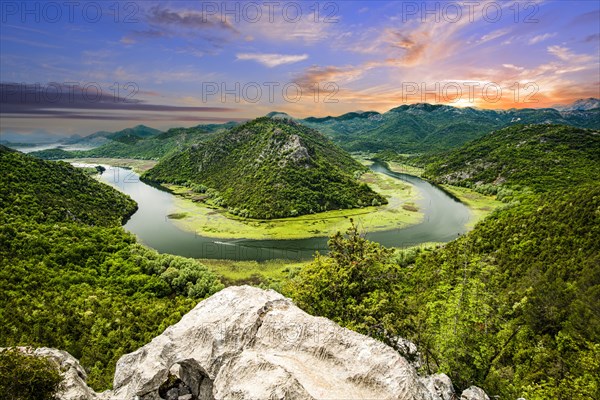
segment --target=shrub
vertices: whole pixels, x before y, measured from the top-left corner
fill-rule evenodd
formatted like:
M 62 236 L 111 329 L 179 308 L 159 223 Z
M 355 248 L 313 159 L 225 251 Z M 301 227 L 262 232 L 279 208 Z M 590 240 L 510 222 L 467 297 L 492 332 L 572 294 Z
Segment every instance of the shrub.
M 0 398 L 7 400 L 57 400 L 56 394 L 59 390 L 62 379 L 58 370 L 48 359 L 34 356 L 26 354 L 17 349 L 5 349 L 0 352 Z

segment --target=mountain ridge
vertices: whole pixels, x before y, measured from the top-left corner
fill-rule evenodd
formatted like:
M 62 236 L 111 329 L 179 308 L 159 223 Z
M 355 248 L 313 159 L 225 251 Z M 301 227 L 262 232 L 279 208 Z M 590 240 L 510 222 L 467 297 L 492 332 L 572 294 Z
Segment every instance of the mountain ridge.
M 127 130 L 117 132 L 103 137 L 99 146 L 88 150 L 66 150 L 58 148 L 31 152 L 30 154 L 36 157 L 49 160 L 54 160 L 74 158 L 95 158 L 99 157 L 116 158 L 150 159 L 157 160 L 175 151 L 180 150 L 187 146 L 204 141 L 214 133 L 231 128 L 237 125 L 236 121 L 223 124 L 212 124 L 200 125 L 190 128 L 172 128 L 164 132 L 159 131 L 143 137 L 136 136 L 132 137 Z M 120 134 L 115 141 L 109 137 L 116 134 Z
M 345 149 L 351 151 L 368 151 L 375 152 L 390 150 L 402 153 L 425 153 L 445 150 L 457 147 L 492 131 L 516 124 L 561 124 L 585 128 L 600 129 L 600 109 L 559 111 L 552 108 L 533 109 L 529 108 L 505 110 L 489 110 L 470 107 L 462 108 L 438 104 L 419 103 L 408 105 L 401 105 L 381 114 L 376 112 L 359 113 L 347 113 L 338 117 L 308 118 L 299 121 L 326 134 Z
M 600 99 L 592 97 L 586 98 L 576 100 L 572 103 L 565 105 L 556 105 L 552 107 L 560 111 L 584 111 L 594 109 L 600 107 Z
M 401 153 L 432 153 L 455 148 L 495 130 L 517 124 L 557 124 L 574 126 L 581 128 L 600 129 L 600 108 L 584 109 L 580 107 L 567 107 L 562 111 L 554 108 L 491 110 L 468 107 L 462 108 L 439 104 L 418 103 L 409 105 L 401 105 L 383 113 L 372 111 L 351 112 L 336 116 L 297 118 L 283 112 L 275 111 L 268 113 L 267 117 L 296 121 L 321 132 L 347 151 L 358 151 L 377 152 L 389 150 Z M 109 134 L 99 132 L 77 140 L 71 144 L 87 144 L 100 147 L 85 151 L 44 150 L 32 154 L 45 159 L 56 159 L 80 157 L 143 158 L 160 159 L 174 150 L 188 144 L 193 144 L 195 140 L 187 140 L 196 132 L 212 133 L 237 126 L 236 121 L 223 124 L 210 124 L 187 128 L 172 128 L 165 132 L 142 137 L 131 133 L 136 127 Z M 161 142 L 157 140 L 182 133 L 182 138 L 174 143 Z M 597 100 L 593 98 L 579 101 Z

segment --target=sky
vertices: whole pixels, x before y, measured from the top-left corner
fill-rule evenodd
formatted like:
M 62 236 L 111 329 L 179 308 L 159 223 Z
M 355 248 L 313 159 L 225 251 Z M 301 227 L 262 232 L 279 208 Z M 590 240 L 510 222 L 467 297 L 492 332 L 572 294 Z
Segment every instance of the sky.
M 101 130 L 113 131 L 141 124 L 163 129 L 254 118 L 276 110 L 297 117 L 337 115 L 353 111 L 385 111 L 404 104 L 424 102 L 495 109 L 548 107 L 590 97 L 600 97 L 600 1 L 488 1 L 214 1 L 1 1 L 0 10 L 0 135 L 85 135 Z

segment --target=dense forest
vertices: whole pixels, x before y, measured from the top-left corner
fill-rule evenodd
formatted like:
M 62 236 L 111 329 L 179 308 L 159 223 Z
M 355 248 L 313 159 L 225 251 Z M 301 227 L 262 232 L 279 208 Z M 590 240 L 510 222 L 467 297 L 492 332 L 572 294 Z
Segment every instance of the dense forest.
M 424 176 L 434 182 L 471 187 L 483 192 L 495 193 L 500 187 L 527 188 L 537 192 L 556 190 L 567 185 L 576 186 L 585 182 L 600 181 L 600 143 L 600 132 L 560 125 L 518 125 L 493 132 L 454 151 L 419 157 L 412 161 L 427 165 Z
M 430 161 L 426 172 L 440 181 L 467 185 L 496 194 L 507 203 L 461 238 L 433 250 L 416 249 L 393 252 L 363 239 L 354 226 L 345 237 L 337 235 L 330 240 L 331 256 L 318 256 L 312 264 L 298 272 L 284 290 L 308 312 L 330 318 L 343 325 L 378 338 L 396 347 L 398 335 L 414 341 L 420 349 L 424 370 L 446 372 L 460 389 L 474 384 L 483 387 L 489 394 L 507 398 L 523 397 L 529 400 L 600 398 L 600 240 L 600 189 L 598 185 L 600 145 L 597 132 L 562 126 L 520 126 L 505 129 L 486 136 L 450 153 L 420 159 Z
M 156 182 L 188 185 L 200 193 L 204 193 L 207 200 L 216 206 L 227 207 L 231 213 L 244 217 L 266 219 L 294 216 L 336 209 L 343 209 L 384 204 L 386 199 L 355 179 L 367 169 L 318 132 L 290 120 L 264 117 L 249 122 L 217 135 L 205 143 L 192 146 L 163 160 L 155 167 L 143 174 L 142 178 Z
M 393 253 L 379 245 L 365 240 L 353 226 L 346 236 L 337 235 L 330 240 L 331 253 L 328 257 L 318 256 L 314 262 L 297 273 L 287 286 L 286 293 L 309 313 L 327 317 L 347 327 L 372 336 L 397 347 L 397 335 L 415 341 L 421 354 L 424 372 L 445 372 L 461 390 L 474 384 L 482 387 L 490 394 L 509 399 L 524 397 L 529 400 L 598 398 L 600 392 L 600 322 L 597 309 L 600 302 L 600 189 L 592 184 L 530 199 L 496 212 L 465 236 L 436 250 L 413 250 Z
M 89 178 L 86 174 L 65 162 L 50 163 L 25 155 L 0 145 L 0 154 L 3 172 L 1 178 L 3 189 L 0 193 L 0 207 L 3 222 L 22 221 L 40 223 L 73 222 L 89 225 L 102 226 L 117 226 L 135 212 L 137 206 L 133 200 L 108 186 Z
M 0 347 L 20 345 L 55 347 L 67 351 L 79 359 L 89 373 L 89 383 L 98 390 L 109 388 L 117 359 L 146 343 L 192 308 L 199 301 L 224 287 L 215 275 L 197 261 L 169 255 L 161 255 L 136 243 L 136 238 L 119 226 L 136 208 L 135 203 L 126 196 L 65 163 L 43 161 L 0 146 L 1 185 L 0 197 Z
M 344 326 L 376 338 L 404 352 L 400 336 L 418 344 L 423 373 L 445 372 L 460 390 L 476 384 L 493 396 L 531 400 L 600 398 L 600 241 L 599 133 L 595 131 L 559 125 L 516 125 L 496 131 L 450 152 L 415 157 L 387 156 L 425 166 L 425 175 L 435 182 L 466 186 L 494 195 L 506 203 L 457 240 L 434 248 L 390 249 L 369 241 L 355 225 L 329 239 L 330 252 L 301 268 L 290 268 L 289 279 L 276 287 L 311 314 L 327 317 Z M 160 254 L 142 246 L 119 226 L 135 209 L 135 202 L 65 163 L 51 163 L 0 147 L 2 198 L 0 213 L 0 346 L 26 345 L 58 347 L 78 357 L 90 374 L 90 383 L 97 389 L 109 388 L 117 357 L 138 348 L 190 310 L 197 301 L 223 288 L 219 278 L 195 260 Z M 204 171 L 215 172 L 217 168 L 198 160 L 214 160 L 218 166 L 235 168 L 217 179 L 234 181 L 249 170 L 261 176 L 248 160 L 261 159 L 243 145 L 248 139 L 270 141 L 277 130 L 278 145 L 260 147 L 289 157 L 302 147 L 311 158 L 297 158 L 301 163 L 325 162 L 332 171 L 360 171 L 362 167 L 331 144 L 289 121 L 266 118 L 235 128 L 232 135 L 217 135 L 214 147 L 194 146 L 176 156 L 168 157 L 168 168 L 155 170 L 202 193 L 211 190 L 194 178 Z M 270 153 L 260 153 L 295 179 L 301 179 Z M 294 134 L 302 145 L 279 152 Z M 318 153 L 324 145 L 335 160 Z M 14 363 L 13 356 L 0 359 L 1 363 Z

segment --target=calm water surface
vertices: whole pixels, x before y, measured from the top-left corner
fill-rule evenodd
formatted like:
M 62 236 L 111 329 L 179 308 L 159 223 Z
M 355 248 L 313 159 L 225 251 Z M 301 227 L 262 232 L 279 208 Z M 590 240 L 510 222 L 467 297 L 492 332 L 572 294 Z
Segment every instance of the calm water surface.
M 142 182 L 137 174 L 124 168 L 105 166 L 106 170 L 100 179 L 114 186 L 134 199 L 138 204 L 139 209 L 123 227 L 136 235 L 142 243 L 160 252 L 195 258 L 250 260 L 288 259 L 299 260 L 311 259 L 316 251 L 327 252 L 327 237 L 289 240 L 272 240 L 218 239 L 205 237 L 179 229 L 167 216 L 175 211 L 173 195 Z M 427 242 L 444 242 L 451 241 L 467 230 L 466 225 L 470 216 L 470 211 L 465 205 L 435 186 L 419 178 L 410 175 L 391 172 L 384 164 L 376 163 L 371 166 L 372 170 L 413 184 L 420 191 L 422 199 L 417 204 L 425 216 L 422 223 L 405 228 L 378 232 L 368 233 L 367 238 L 389 247 L 404 247 Z

